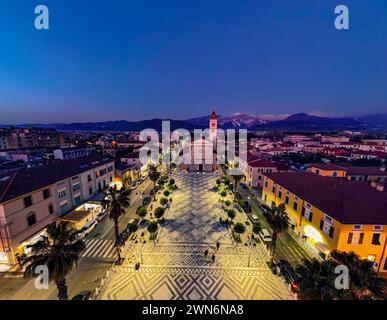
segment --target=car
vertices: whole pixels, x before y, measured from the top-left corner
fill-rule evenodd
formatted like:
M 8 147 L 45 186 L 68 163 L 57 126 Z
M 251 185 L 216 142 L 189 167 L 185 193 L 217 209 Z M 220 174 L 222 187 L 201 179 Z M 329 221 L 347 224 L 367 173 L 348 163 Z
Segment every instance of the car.
M 259 223 L 259 219 L 257 215 L 253 214 L 249 214 L 250 219 L 254 224 L 258 224 Z
M 105 211 L 103 212 L 102 212 L 98 215 L 96 219 L 98 222 L 100 221 L 108 215 L 108 213 L 109 212 Z
M 72 300 L 89 300 L 91 297 L 92 292 L 87 290 L 88 291 L 83 291 L 73 297 Z
M 122 246 L 126 241 L 129 237 L 130 233 L 130 225 L 126 225 L 128 226 L 119 234 L 118 239 L 115 241 L 114 245 L 115 247 L 120 246 Z
M 298 276 L 296 272 L 289 262 L 285 260 L 280 260 L 276 262 L 278 267 L 279 267 L 281 275 L 283 276 L 286 282 L 290 284 L 290 289 L 294 292 L 300 291 L 299 290 L 299 285 Z
M 233 205 L 234 209 L 238 210 L 239 212 L 243 212 L 243 210 L 239 204 L 235 203 Z
M 142 202 L 143 205 L 148 205 L 151 201 L 152 197 L 145 197 Z
M 261 237 L 263 242 L 271 242 L 272 240 L 271 236 L 270 235 L 270 234 L 267 229 L 261 229 L 261 231 L 259 233 L 260 237 Z
M 87 222 L 81 230 L 80 229 L 79 237 L 83 238 L 87 236 L 96 226 L 97 225 L 97 221 L 96 220 L 92 220 L 92 221 Z
M 244 189 L 248 189 L 248 188 L 247 184 L 243 183 L 240 183 L 241 188 Z

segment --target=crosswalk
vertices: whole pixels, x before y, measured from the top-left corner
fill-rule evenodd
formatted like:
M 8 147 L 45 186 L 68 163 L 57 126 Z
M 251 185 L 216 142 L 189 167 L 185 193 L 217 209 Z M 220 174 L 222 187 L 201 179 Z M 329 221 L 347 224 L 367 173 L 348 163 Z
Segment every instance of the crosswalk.
M 86 245 L 86 249 L 84 253 L 83 252 L 82 257 L 97 257 L 110 259 L 114 259 L 116 256 L 116 249 L 117 248 L 113 247 L 114 242 L 113 240 L 109 240 L 94 238 L 96 239 L 86 239 L 85 241 Z

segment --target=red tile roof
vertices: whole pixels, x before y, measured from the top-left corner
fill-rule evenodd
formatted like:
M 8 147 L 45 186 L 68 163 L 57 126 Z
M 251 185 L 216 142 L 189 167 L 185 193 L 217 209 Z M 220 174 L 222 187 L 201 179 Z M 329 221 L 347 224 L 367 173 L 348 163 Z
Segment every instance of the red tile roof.
M 366 183 L 349 181 L 345 179 L 331 178 L 304 172 L 302 173 L 265 173 L 266 176 L 307 202 L 321 210 L 343 224 L 380 224 L 387 225 L 387 196 L 386 192 L 377 191 Z
M 17 197 L 31 192 L 70 177 L 91 169 L 114 161 L 115 160 L 93 152 L 90 156 L 82 157 L 76 159 L 66 160 L 58 160 L 46 165 L 29 168 L 20 169 L 11 173 L 3 174 L 0 175 L 0 203 L 10 200 Z
M 275 168 L 276 166 L 276 164 L 268 160 L 262 159 L 257 159 L 259 160 L 255 160 L 248 162 L 248 165 L 255 168 L 259 167 L 268 168 L 266 167 L 271 167 Z

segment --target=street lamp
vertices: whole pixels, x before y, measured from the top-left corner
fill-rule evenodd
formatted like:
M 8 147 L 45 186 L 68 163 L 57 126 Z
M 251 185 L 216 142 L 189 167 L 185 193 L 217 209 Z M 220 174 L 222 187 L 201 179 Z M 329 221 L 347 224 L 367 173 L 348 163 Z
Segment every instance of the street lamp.
M 248 237 L 248 241 L 244 245 L 248 247 L 248 266 L 246 267 L 250 267 L 251 250 L 252 247 L 257 245 L 256 244 L 255 242 L 252 234 L 251 233 Z

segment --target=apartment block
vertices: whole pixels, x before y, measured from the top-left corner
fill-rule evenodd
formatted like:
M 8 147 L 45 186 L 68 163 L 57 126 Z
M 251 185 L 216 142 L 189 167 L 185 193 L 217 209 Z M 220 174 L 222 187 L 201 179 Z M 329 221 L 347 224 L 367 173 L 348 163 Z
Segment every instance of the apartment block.
M 101 191 L 114 181 L 114 160 L 94 153 L 89 156 L 70 160 L 58 160 L 44 166 L 39 166 L 27 169 L 21 169 L 5 174 L 0 175 L 0 263 L 13 265 L 16 261 L 16 255 L 28 254 L 27 245 L 36 241 L 45 231 L 46 226 L 59 217 L 67 213 L 73 208 L 79 205 L 96 193 Z
M 325 177 L 309 172 L 301 173 L 266 173 L 263 188 L 262 199 L 268 206 L 284 203 L 291 223 L 291 228 L 311 246 L 323 255 L 334 249 L 348 252 L 353 251 L 363 258 L 373 261 L 379 272 L 387 272 L 387 254 L 386 250 L 387 226 L 387 192 L 382 188 L 377 188 L 365 183 L 330 177 Z

